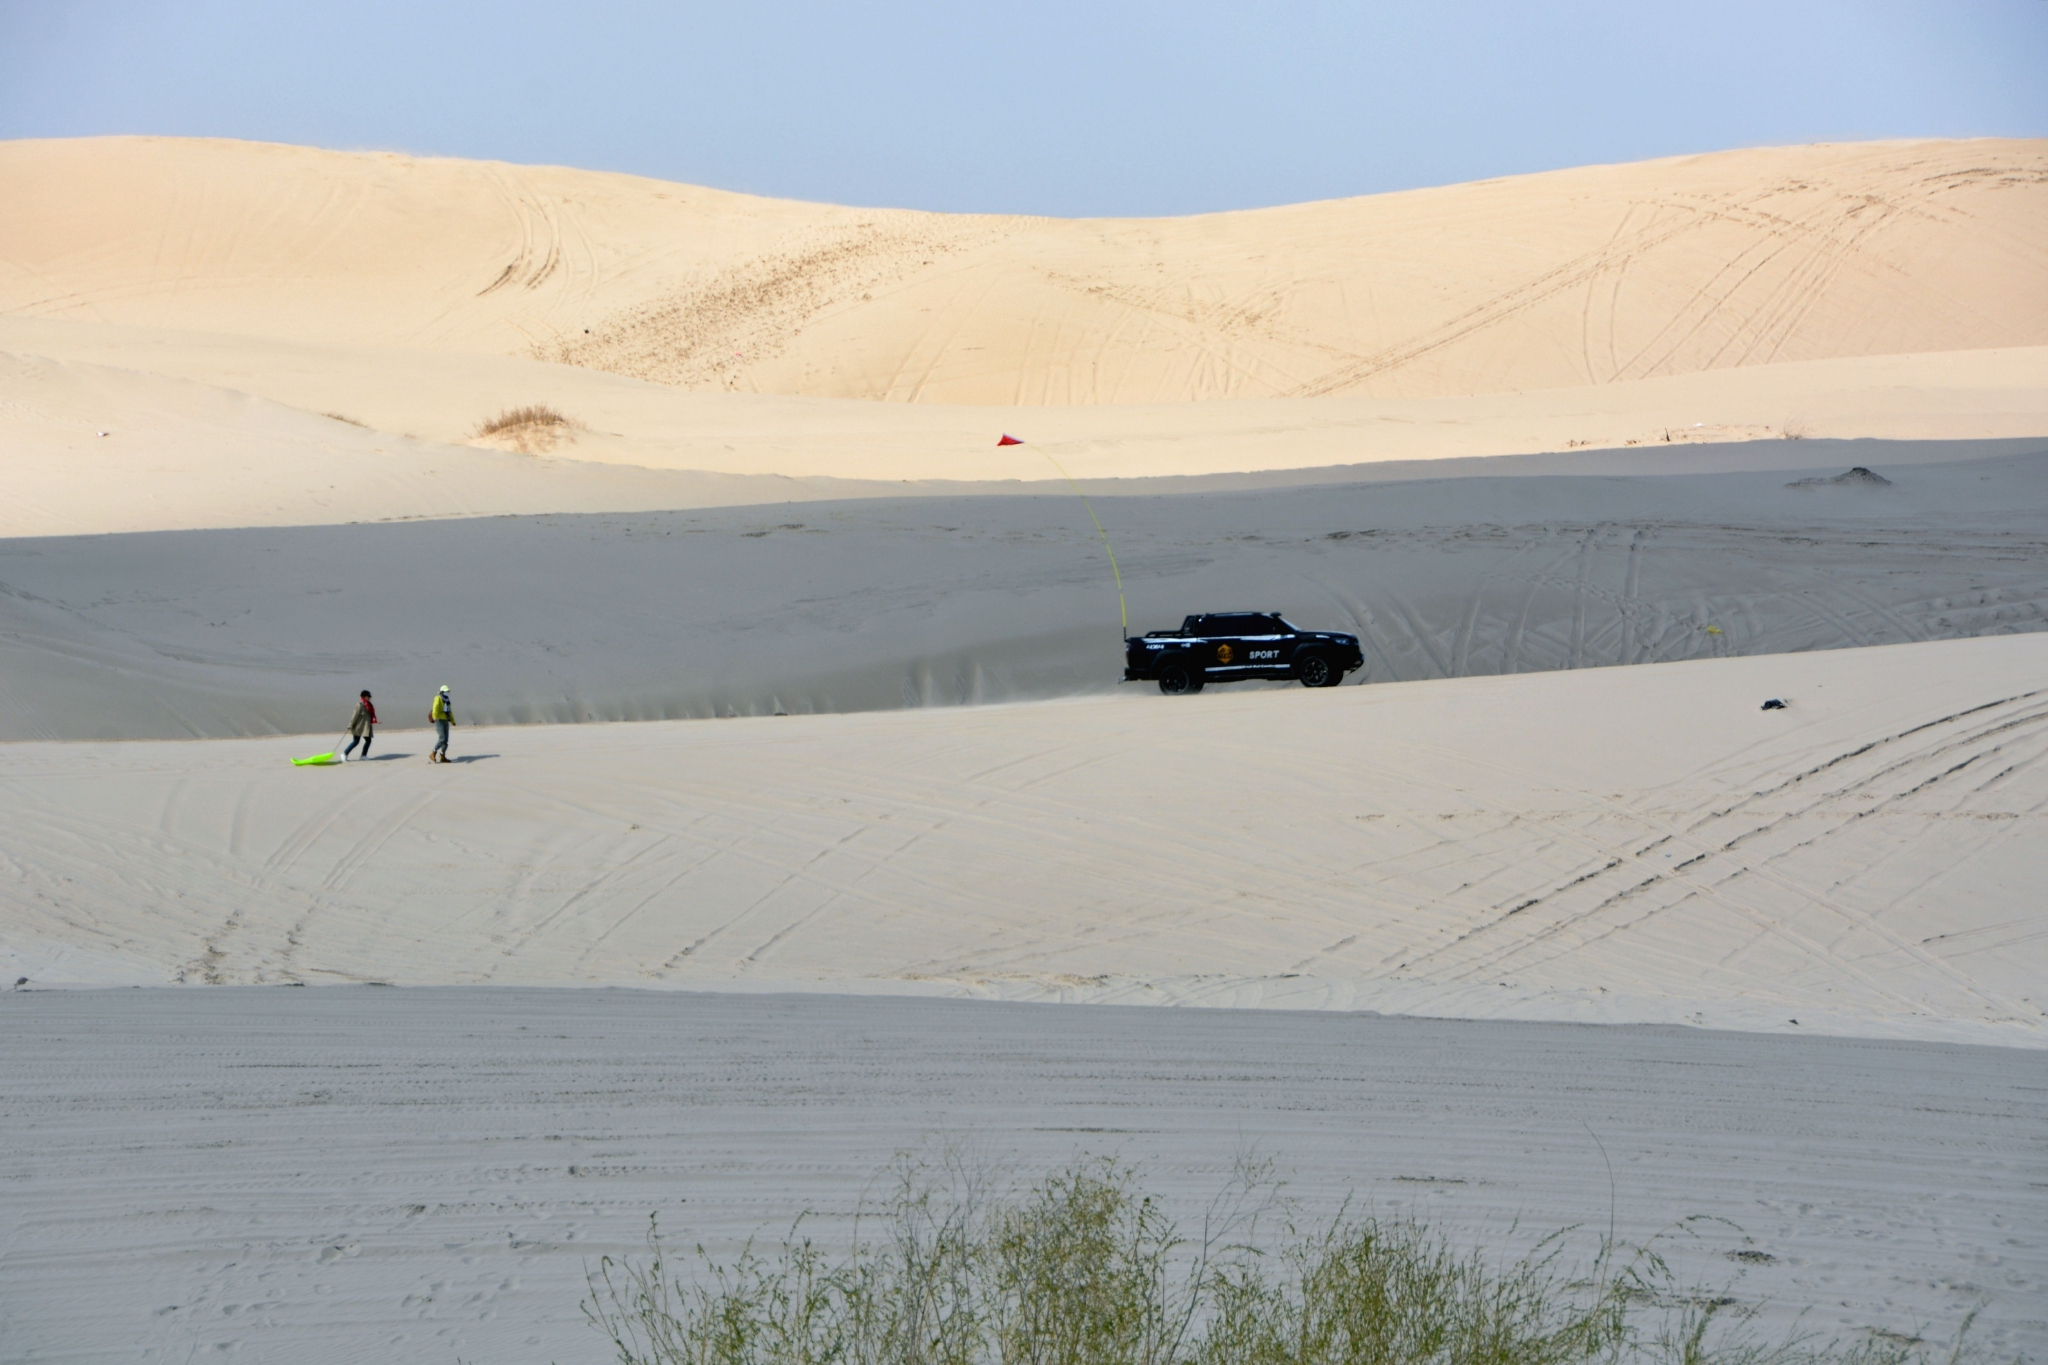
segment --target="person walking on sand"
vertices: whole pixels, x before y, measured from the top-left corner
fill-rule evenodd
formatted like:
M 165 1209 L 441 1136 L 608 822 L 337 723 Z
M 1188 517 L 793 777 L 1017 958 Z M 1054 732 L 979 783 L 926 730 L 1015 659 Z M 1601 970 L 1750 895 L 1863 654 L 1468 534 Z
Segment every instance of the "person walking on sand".
M 444 684 L 440 687 L 431 704 L 430 717 L 436 727 L 436 743 L 430 755 L 430 762 L 449 763 L 446 753 L 450 734 L 450 727 L 455 723 L 449 686 Z
M 362 759 L 367 760 L 370 755 L 371 744 L 374 737 L 372 727 L 379 723 L 370 691 L 366 689 L 360 692 L 357 706 L 349 728 L 351 739 L 342 756 L 345 763 L 354 752 L 359 742 L 362 746 Z

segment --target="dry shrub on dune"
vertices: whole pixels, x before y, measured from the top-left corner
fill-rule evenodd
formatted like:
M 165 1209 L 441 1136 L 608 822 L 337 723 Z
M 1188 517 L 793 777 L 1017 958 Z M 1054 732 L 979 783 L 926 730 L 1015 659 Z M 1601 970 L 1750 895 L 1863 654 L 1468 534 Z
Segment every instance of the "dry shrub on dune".
M 535 404 L 505 410 L 495 417 L 484 420 L 479 425 L 475 434 L 479 437 L 493 435 L 523 427 L 557 427 L 569 425 L 568 418 L 547 405 Z
M 571 434 L 576 424 L 560 412 L 544 404 L 531 404 L 505 410 L 479 423 L 473 435 L 473 442 L 530 453 L 543 453 Z

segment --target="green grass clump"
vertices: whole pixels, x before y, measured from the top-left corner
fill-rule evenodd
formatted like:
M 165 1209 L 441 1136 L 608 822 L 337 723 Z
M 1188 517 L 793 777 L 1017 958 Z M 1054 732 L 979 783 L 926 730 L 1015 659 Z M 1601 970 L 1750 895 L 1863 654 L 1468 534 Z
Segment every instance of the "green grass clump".
M 1271 1188 L 1254 1179 L 1233 1185 L 1190 1236 L 1140 1191 L 1129 1167 L 1098 1160 L 1060 1171 L 1024 1189 L 996 1192 L 986 1177 L 905 1165 L 892 1195 L 858 1222 L 849 1251 L 834 1260 L 802 1233 L 802 1220 L 772 1257 L 748 1250 L 726 1265 L 697 1250 L 694 1276 L 674 1276 L 652 1221 L 646 1259 L 602 1260 L 590 1273 L 585 1315 L 613 1343 L 620 1365 L 1580 1365 L 1641 1361 L 1672 1365 L 1912 1365 L 1925 1351 L 1873 1340 L 1847 1349 L 1751 1341 L 1725 1297 L 1678 1293 L 1662 1260 L 1646 1249 L 1620 1262 L 1610 1241 L 1585 1266 L 1566 1265 L 1561 1236 L 1508 1263 L 1460 1251 L 1418 1222 L 1344 1214 L 1306 1233 L 1287 1220 Z M 1277 1224 L 1278 1247 L 1263 1247 L 1262 1228 Z

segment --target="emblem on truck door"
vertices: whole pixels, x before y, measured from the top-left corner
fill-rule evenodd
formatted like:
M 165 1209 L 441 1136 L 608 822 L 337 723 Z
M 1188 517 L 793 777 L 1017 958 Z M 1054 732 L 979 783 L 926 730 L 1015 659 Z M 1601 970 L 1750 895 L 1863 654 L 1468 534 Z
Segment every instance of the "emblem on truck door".
M 1217 646 L 1216 659 L 1219 664 L 1230 664 L 1235 656 L 1233 648 L 1228 642 Z

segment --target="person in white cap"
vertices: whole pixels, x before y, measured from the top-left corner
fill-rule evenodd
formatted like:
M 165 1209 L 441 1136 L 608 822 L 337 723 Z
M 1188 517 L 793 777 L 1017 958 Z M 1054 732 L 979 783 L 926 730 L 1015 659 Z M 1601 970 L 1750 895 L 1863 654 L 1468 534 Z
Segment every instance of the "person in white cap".
M 430 762 L 448 763 L 446 751 L 449 742 L 450 728 L 455 722 L 449 686 L 444 684 L 440 687 L 431 704 L 430 715 L 437 731 L 437 741 L 430 755 Z

